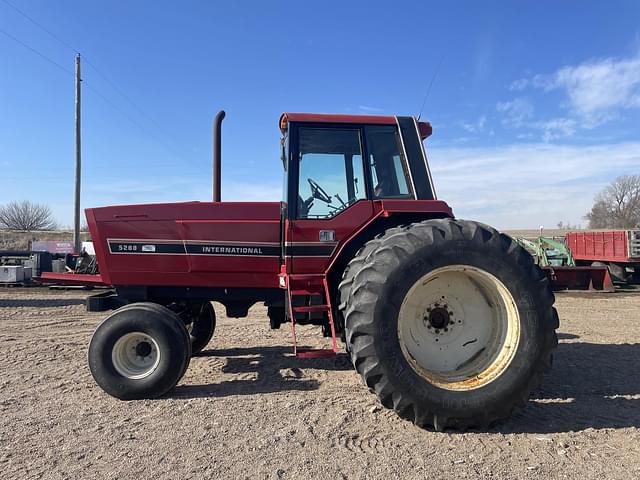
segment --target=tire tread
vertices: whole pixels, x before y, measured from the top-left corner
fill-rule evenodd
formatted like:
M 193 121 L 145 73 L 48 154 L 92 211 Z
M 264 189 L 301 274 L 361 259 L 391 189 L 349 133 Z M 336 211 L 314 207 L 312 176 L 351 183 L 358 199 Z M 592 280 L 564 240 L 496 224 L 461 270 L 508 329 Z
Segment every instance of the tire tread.
M 402 417 L 422 427 L 431 427 L 438 431 L 448 428 L 463 430 L 474 427 L 484 428 L 509 416 L 514 408 L 523 408 L 528 401 L 530 393 L 541 385 L 544 373 L 551 367 L 553 351 L 557 345 L 556 329 L 559 324 L 557 312 L 552 306 L 555 299 L 547 278 L 528 253 L 509 236 L 481 223 L 455 219 L 436 219 L 391 228 L 364 244 L 345 269 L 339 288 L 339 309 L 345 321 L 345 338 L 352 362 L 366 385 L 375 392 L 383 405 L 394 410 Z M 374 307 L 376 298 L 382 291 L 388 272 L 404 258 L 410 258 L 417 250 L 427 244 L 436 245 L 445 241 L 461 239 L 489 245 L 515 260 L 527 277 L 537 298 L 533 299 L 543 315 L 544 329 L 543 349 L 540 360 L 525 387 L 515 395 L 475 417 L 452 417 L 427 410 L 402 392 L 394 391 L 376 356 L 372 340 L 375 333 Z

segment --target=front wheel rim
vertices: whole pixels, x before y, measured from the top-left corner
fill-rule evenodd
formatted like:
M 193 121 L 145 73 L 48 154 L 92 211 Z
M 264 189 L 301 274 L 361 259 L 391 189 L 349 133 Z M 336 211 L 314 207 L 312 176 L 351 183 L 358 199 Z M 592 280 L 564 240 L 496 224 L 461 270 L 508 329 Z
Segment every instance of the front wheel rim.
M 112 349 L 112 362 L 115 369 L 119 374 L 128 379 L 137 380 L 145 378 L 152 374 L 158 366 L 160 361 L 161 352 L 157 342 L 150 336 L 142 332 L 132 332 L 124 335 L 117 340 Z
M 432 271 L 419 278 L 407 292 L 400 309 L 398 319 L 398 338 L 403 355 L 413 369 L 423 378 L 433 385 L 443 389 L 459 391 L 471 390 L 482 387 L 495 380 L 507 370 L 517 350 L 520 336 L 520 322 L 519 313 L 512 295 L 503 283 L 493 275 L 479 268 L 466 265 L 450 265 Z

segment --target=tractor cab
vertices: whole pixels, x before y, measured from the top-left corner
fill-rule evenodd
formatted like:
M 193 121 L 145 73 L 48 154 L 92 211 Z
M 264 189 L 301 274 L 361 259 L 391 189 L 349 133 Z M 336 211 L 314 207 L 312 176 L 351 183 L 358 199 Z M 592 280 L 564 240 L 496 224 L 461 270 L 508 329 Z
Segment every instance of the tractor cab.
M 280 118 L 282 157 L 285 173 L 285 189 L 281 214 L 281 245 L 285 271 L 290 274 L 323 273 L 330 268 L 340 250 L 353 235 L 372 225 L 374 220 L 392 209 L 416 209 L 430 211 L 443 206 L 437 201 L 422 141 L 431 134 L 431 124 L 417 121 L 414 117 L 285 113 Z
M 333 337 L 333 350 L 308 351 L 301 355 L 315 355 L 332 354 L 336 351 L 335 330 L 331 306 L 321 301 L 331 297 L 329 277 L 343 271 L 347 262 L 366 238 L 371 238 L 388 224 L 382 219 L 395 209 L 397 223 L 401 209 L 424 209 L 434 215 L 450 215 L 449 211 L 433 212 L 441 207 L 449 208 L 437 202 L 422 141 L 431 134 L 431 126 L 412 117 L 339 115 L 284 113 L 280 120 L 283 165 L 285 170 L 285 189 L 281 212 L 281 246 L 282 258 L 280 286 L 287 289 L 288 318 L 292 322 L 295 346 L 295 323 L 315 323 L 323 326 L 324 334 Z M 285 318 L 275 319 L 271 316 L 272 324 L 278 324 Z
M 379 116 L 366 116 L 284 113 L 280 120 L 283 165 L 285 170 L 287 219 L 324 220 L 333 218 L 360 201 L 389 199 L 406 200 L 435 200 L 435 193 L 422 142 L 431 132 L 431 125 L 411 117 Z

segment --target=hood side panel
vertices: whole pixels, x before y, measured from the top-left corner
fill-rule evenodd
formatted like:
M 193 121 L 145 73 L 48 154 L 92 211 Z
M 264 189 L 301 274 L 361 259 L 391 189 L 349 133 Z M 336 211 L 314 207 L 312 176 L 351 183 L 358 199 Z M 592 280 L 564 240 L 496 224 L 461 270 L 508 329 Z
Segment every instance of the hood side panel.
M 183 203 L 119 206 L 87 209 L 87 217 L 101 274 L 106 282 L 113 285 L 126 285 L 216 287 L 277 288 L 280 259 L 279 241 L 280 207 L 278 202 L 251 203 L 246 202 L 191 202 Z

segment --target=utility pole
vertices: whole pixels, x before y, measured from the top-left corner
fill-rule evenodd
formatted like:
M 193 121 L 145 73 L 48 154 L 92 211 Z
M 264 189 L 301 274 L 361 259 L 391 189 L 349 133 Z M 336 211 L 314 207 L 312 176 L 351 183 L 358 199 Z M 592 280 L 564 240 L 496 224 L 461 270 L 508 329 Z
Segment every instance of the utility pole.
M 74 217 L 74 244 L 76 253 L 81 253 L 80 230 L 80 203 L 81 181 L 81 87 L 80 64 L 80 54 L 78 53 L 75 60 L 75 194 Z

